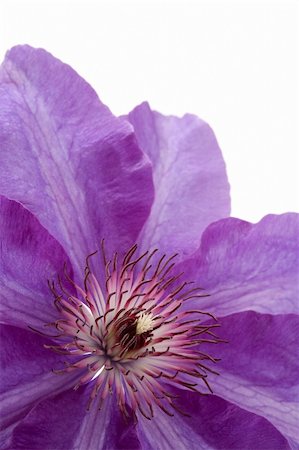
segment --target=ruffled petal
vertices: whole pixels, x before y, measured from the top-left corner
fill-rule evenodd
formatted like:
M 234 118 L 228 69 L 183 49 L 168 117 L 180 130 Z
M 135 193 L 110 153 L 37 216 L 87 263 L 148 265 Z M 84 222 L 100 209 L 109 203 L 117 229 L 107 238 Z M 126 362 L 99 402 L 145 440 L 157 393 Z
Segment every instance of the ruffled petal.
M 264 417 L 269 421 L 287 438 L 299 445 L 298 432 L 299 406 L 299 315 L 269 315 L 252 312 L 244 312 L 222 318 L 219 333 L 224 338 L 228 340 L 227 344 L 218 345 L 213 352 L 222 359 L 217 365 L 217 370 L 221 376 L 209 376 L 211 386 L 217 395 L 247 410 Z
M 97 248 L 101 239 L 107 237 L 108 250 L 126 250 L 135 240 L 148 215 L 153 196 L 152 173 L 148 160 L 138 146 L 131 126 L 124 120 L 115 118 L 99 100 L 92 88 L 73 70 L 43 50 L 19 45 L 8 52 L 0 72 L 0 134 L 1 150 L 0 163 L 2 170 L 0 193 L 23 204 L 38 218 L 41 223 L 63 246 L 68 253 L 77 272 L 84 268 L 86 256 Z
M 222 220 L 210 225 L 203 235 L 200 249 L 189 260 L 184 262 L 178 269 L 184 271 L 188 278 L 195 281 L 205 288 L 211 296 L 206 298 L 197 299 L 193 300 L 193 306 L 202 309 L 207 309 L 219 316 L 225 316 L 239 311 L 252 310 L 263 313 L 279 314 L 286 313 L 299 313 L 299 215 L 294 213 L 279 215 L 268 215 L 257 224 L 253 224 L 232 218 Z M 191 307 L 192 299 L 187 306 Z
M 57 311 L 54 306 L 53 297 L 46 281 L 56 278 L 63 268 L 64 263 L 68 263 L 68 257 L 60 245 L 40 224 L 35 217 L 20 204 L 0 196 L 0 226 L 1 244 L 0 287 L 0 318 L 1 322 L 22 327 L 32 326 L 40 328 L 42 324 L 54 321 L 57 315 Z
M 224 162 L 220 150 L 213 132 L 207 124 L 195 116 L 189 115 L 179 118 L 171 116 L 167 117 L 151 110 L 146 102 L 137 107 L 128 115 L 128 119 L 133 125 L 139 145 L 149 156 L 153 164 L 154 181 L 156 195 L 149 219 L 146 224 L 142 236 L 143 245 L 145 249 L 156 247 L 168 254 L 172 252 L 179 252 L 181 257 L 191 254 L 200 242 L 200 236 L 207 225 L 214 221 L 229 215 L 230 207 L 229 187 Z

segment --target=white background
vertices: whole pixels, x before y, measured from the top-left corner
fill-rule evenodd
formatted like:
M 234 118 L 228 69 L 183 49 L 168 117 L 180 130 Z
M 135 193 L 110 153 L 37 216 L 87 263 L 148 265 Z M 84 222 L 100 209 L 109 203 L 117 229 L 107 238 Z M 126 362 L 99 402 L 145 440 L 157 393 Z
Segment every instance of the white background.
M 72 65 L 96 90 L 101 98 L 116 115 L 124 114 L 144 100 L 148 100 L 153 108 L 167 114 L 182 115 L 186 112 L 192 112 L 209 122 L 216 134 L 226 160 L 232 195 L 232 215 L 255 222 L 268 212 L 277 213 L 299 209 L 298 130 L 299 119 L 298 106 L 298 57 L 299 53 L 298 32 L 298 3 L 294 1 L 196 1 L 138 0 L 80 1 L 66 0 L 52 1 L 0 0 L 0 56 L 2 60 L 6 50 L 15 44 L 24 43 L 45 48 L 64 61 Z

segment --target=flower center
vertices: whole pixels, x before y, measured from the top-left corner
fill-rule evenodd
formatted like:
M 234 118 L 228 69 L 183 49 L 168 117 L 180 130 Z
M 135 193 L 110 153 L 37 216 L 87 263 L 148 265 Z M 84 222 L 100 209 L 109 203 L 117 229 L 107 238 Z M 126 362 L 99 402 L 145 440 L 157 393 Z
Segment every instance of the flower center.
M 46 347 L 68 356 L 64 370 L 54 370 L 55 373 L 78 371 L 78 381 L 74 390 L 87 383 L 94 383 L 88 406 L 97 401 L 100 408 L 107 395 L 115 393 L 119 408 L 125 416 L 132 414 L 136 420 L 139 413 L 150 420 L 153 416 L 155 408 L 159 408 L 169 415 L 173 415 L 172 410 L 178 410 L 174 400 L 176 387 L 203 393 L 212 392 L 207 379 L 208 371 L 216 373 L 204 363 L 204 359 L 213 363 L 217 360 L 203 352 L 201 347 L 203 343 L 215 344 L 221 341 L 214 333 L 217 323 L 211 323 L 213 316 L 194 307 L 197 298 L 206 296 L 199 287 L 190 287 L 191 282 L 180 281 L 183 274 L 176 273 L 173 261 L 175 255 L 167 259 L 165 255 L 157 260 L 157 250 L 137 256 L 137 245 L 133 246 L 121 261 L 118 261 L 118 255 L 114 253 L 112 260 L 107 259 L 102 241 L 103 273 L 96 277 L 97 269 L 91 270 L 90 260 L 95 261 L 95 254 L 89 256 L 86 261 L 84 288 L 77 285 L 65 271 L 65 280 L 49 285 L 55 297 L 54 302 L 60 316 L 56 322 L 47 324 L 56 328 L 56 334 L 51 336 L 55 343 Z M 193 298 L 193 309 L 187 306 Z
M 150 319 L 150 315 L 145 315 L 141 314 L 138 318 L 135 314 L 124 314 L 120 320 L 114 324 L 112 333 L 114 333 L 114 337 L 115 341 L 114 347 L 118 347 L 118 342 L 121 349 L 121 355 L 125 355 L 126 353 L 134 350 L 138 350 L 145 346 L 148 338 L 152 336 L 151 332 L 152 330 L 152 320 Z
M 152 314 L 142 314 L 138 317 L 133 314 L 126 315 L 126 313 L 120 322 L 120 323 L 114 326 L 114 330 L 117 342 L 119 341 L 123 349 L 127 352 L 131 350 L 137 350 L 141 348 L 146 344 L 147 338 L 152 336 L 151 332 L 153 329 L 153 322 L 151 318 Z
M 139 335 L 146 333 L 153 330 L 153 318 L 152 314 L 142 314 L 137 318 L 136 327 L 136 334 Z

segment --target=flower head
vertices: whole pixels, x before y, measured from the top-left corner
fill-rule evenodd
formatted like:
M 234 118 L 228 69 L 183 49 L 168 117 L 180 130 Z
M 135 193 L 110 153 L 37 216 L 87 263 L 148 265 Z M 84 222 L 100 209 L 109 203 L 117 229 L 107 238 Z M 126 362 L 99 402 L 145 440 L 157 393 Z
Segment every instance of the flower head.
M 45 346 L 58 353 L 66 355 L 71 358 L 59 373 L 78 370 L 83 373 L 74 388 L 78 389 L 83 384 L 93 381 L 93 389 L 90 396 L 88 407 L 97 399 L 97 404 L 100 409 L 109 392 L 116 392 L 120 409 L 124 416 L 129 417 L 128 408 L 132 411 L 136 421 L 138 412 L 148 419 L 154 418 L 154 407 L 158 407 L 168 415 L 173 416 L 173 409 L 178 410 L 169 387 L 182 387 L 197 392 L 199 378 L 212 393 L 207 378 L 207 371 L 215 372 L 204 364 L 205 360 L 216 362 L 214 358 L 200 351 L 198 346 L 204 342 L 216 343 L 221 342 L 213 332 L 217 324 L 202 323 L 202 316 L 213 316 L 207 312 L 185 308 L 181 310 L 182 305 L 190 299 L 204 297 L 199 287 L 190 287 L 190 283 L 184 282 L 172 287 L 182 274 L 173 277 L 173 260 L 176 255 L 166 259 L 164 254 L 152 268 L 151 261 L 157 251 L 147 252 L 138 257 L 134 256 L 138 247 L 134 245 L 119 264 L 116 252 L 112 260 L 107 260 L 103 246 L 103 266 L 105 270 L 105 283 L 102 287 L 87 263 L 83 288 L 77 285 L 66 275 L 67 280 L 75 290 L 75 295 L 69 293 L 59 279 L 60 289 L 58 293 L 53 283 L 51 288 L 54 294 L 56 307 L 61 314 L 59 319 L 47 325 L 57 332 L 49 337 L 56 338 L 57 344 Z
M 191 115 L 180 118 L 162 116 L 143 103 L 126 117 L 117 118 L 102 104 L 91 87 L 71 69 L 44 51 L 24 46 L 11 49 L 0 69 L 0 160 L 2 175 L 0 180 L 1 284 L 2 360 L 2 448 L 61 449 L 143 448 L 166 449 L 175 447 L 180 449 L 233 448 L 288 449 L 297 446 L 298 378 L 298 359 L 295 354 L 298 346 L 298 216 L 294 214 L 266 217 L 255 225 L 229 217 L 229 189 L 223 159 L 213 132 L 206 123 Z M 220 340 L 215 333 L 221 324 Z

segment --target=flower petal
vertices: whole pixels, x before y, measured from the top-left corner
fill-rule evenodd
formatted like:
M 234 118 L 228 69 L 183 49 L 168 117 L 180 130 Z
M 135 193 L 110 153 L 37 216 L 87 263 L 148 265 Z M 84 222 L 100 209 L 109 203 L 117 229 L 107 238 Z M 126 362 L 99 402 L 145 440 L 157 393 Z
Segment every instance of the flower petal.
M 53 368 L 58 369 L 62 367 L 61 357 L 53 352 L 44 348 L 43 344 L 49 344 L 50 342 L 43 338 L 29 331 L 14 327 L 2 325 L 1 330 L 1 393 L 0 397 L 1 407 L 1 429 L 0 442 L 10 441 L 11 434 L 14 428 L 29 412 L 33 408 L 42 400 L 48 397 L 59 393 L 75 385 L 81 373 L 70 373 L 63 376 L 56 375 L 50 371 Z
M 203 397 L 194 393 L 186 391 L 181 391 L 178 402 L 183 409 L 189 413 L 191 417 L 184 419 L 201 437 L 207 444 L 209 448 L 222 449 L 235 449 L 276 450 L 289 449 L 287 440 L 264 418 L 244 410 L 235 405 L 224 400 L 215 395 L 210 395 Z
M 16 387 L 0 397 L 1 405 L 1 429 L 3 429 L 3 436 L 0 435 L 0 442 L 4 440 L 9 442 L 11 433 L 16 425 L 29 413 L 31 409 L 35 407 L 37 403 L 53 395 L 57 395 L 62 392 L 71 388 L 75 384 L 77 379 L 76 374 L 72 373 L 65 375 L 63 378 L 55 375 L 52 372 L 41 376 L 28 383 L 20 384 Z
M 139 438 L 145 450 L 164 450 L 174 448 L 173 444 L 175 441 L 175 448 L 182 450 L 206 450 L 227 449 L 234 450 L 246 449 L 267 450 L 277 450 L 290 449 L 287 440 L 264 418 L 244 410 L 216 396 L 209 395 L 204 397 L 186 390 L 177 392 L 178 396 L 176 403 L 184 412 L 188 413 L 190 417 L 179 416 L 177 412 L 173 418 L 161 413 L 151 421 L 140 420 L 137 427 Z
M 99 100 L 92 88 L 69 67 L 42 50 L 24 46 L 18 46 L 9 51 L 0 71 L 0 140 L 2 149 L 0 160 L 2 170 L 0 193 L 20 202 L 34 214 L 45 228 L 60 242 L 68 253 L 77 272 L 84 268 L 86 256 L 97 248 L 102 237 L 109 237 L 108 250 L 123 250 L 135 240 L 148 215 L 153 196 L 152 175 L 148 160 L 138 147 L 131 126 L 124 120 L 115 118 Z
M 60 376 L 51 372 L 40 375 L 32 376 L 28 382 L 23 383 L 21 382 L 5 392 L 0 396 L 1 408 L 1 424 L 2 428 L 13 427 L 38 403 L 43 400 L 49 397 L 60 393 L 73 387 L 82 375 L 81 371 L 79 375 L 76 371 Z
M 111 449 L 140 449 L 139 441 L 136 436 L 135 427 L 125 423 L 117 408 L 113 410 L 110 397 L 100 412 L 96 406 L 89 413 L 86 409 L 90 389 L 86 386 L 78 391 L 70 390 L 59 395 L 41 402 L 15 427 L 9 448 L 27 448 L 33 450 L 50 450 L 57 449 L 70 450 Z
M 137 434 L 142 445 L 142 450 L 170 450 L 174 448 L 174 442 L 176 450 L 209 450 L 215 448 L 206 443 L 205 441 L 179 414 L 180 413 L 175 414 L 174 417 L 169 417 L 163 412 L 156 415 L 154 419 L 149 421 L 149 420 L 142 418 L 139 419 L 137 427 Z
M 71 389 L 54 397 L 42 401 L 34 408 L 30 412 L 14 429 L 7 448 L 24 448 L 34 450 L 73 449 L 73 442 L 77 434 L 86 413 L 86 404 L 87 400 L 82 392 Z
M 1 292 L 0 313 L 0 322 L 23 327 L 31 326 L 40 328 L 42 324 L 55 320 L 57 313 L 53 301 L 53 297 L 47 283 L 47 279 L 53 279 L 62 271 L 64 263 L 68 262 L 68 258 L 59 243 L 45 230 L 31 213 L 18 203 L 0 196 L 0 224 L 1 246 L 0 287 Z
M 191 280 L 194 280 L 208 291 L 211 297 L 194 300 L 194 306 L 209 310 L 219 316 L 223 316 L 245 310 L 254 310 L 258 312 L 275 314 L 299 312 L 299 215 L 294 213 L 280 215 L 268 215 L 257 224 L 253 224 L 232 218 L 222 220 L 210 225 L 203 235 L 200 249 L 189 260 L 184 262 L 181 267 Z
M 121 416 L 116 404 L 112 405 L 109 401 L 103 408 L 103 412 L 98 411 L 98 405 L 94 402 L 94 408 L 89 413 L 86 409 L 92 385 L 82 387 L 75 391 L 69 388 L 74 386 L 82 374 L 74 373 L 66 375 L 55 375 L 50 373 L 51 369 L 61 369 L 64 357 L 44 348 L 43 344 L 50 344 L 48 340 L 29 331 L 14 327 L 2 325 L 1 332 L 2 349 L 1 354 L 1 417 L 3 432 L 0 436 L 0 441 L 6 443 L 0 448 L 14 448 L 47 449 L 51 450 L 55 448 L 71 449 L 75 448 L 86 449 L 93 448 L 93 444 L 103 442 L 110 448 L 139 448 L 139 444 L 133 427 L 126 424 Z M 109 422 L 108 433 L 98 433 L 98 429 L 103 429 L 106 418 Z M 95 422 L 97 426 L 93 429 Z M 89 435 L 91 444 L 89 445 Z
M 1 367 L 1 382 L 0 391 L 5 393 L 11 389 L 13 389 L 19 384 L 31 381 L 35 377 L 41 376 L 42 374 L 50 372 L 52 368 L 56 368 L 60 362 L 61 358 L 59 355 L 45 348 L 44 345 L 54 344 L 51 341 L 36 334 L 29 330 L 25 330 L 13 326 L 1 325 L 0 331 L 1 341 L 1 351 L 0 355 Z
M 44 348 L 43 344 L 50 344 L 49 340 L 41 337 L 28 330 L 23 330 L 17 327 L 1 325 L 1 333 L 0 337 L 1 345 L 1 352 L 0 356 L 1 368 L 1 429 L 4 429 L 0 434 L 0 448 L 4 448 L 2 442 L 10 441 L 11 434 L 14 426 L 34 407 L 39 398 L 35 398 L 35 389 L 39 389 L 37 383 L 50 373 L 52 368 L 61 368 L 59 355 Z M 57 376 L 56 381 L 63 385 L 64 381 Z M 31 385 L 35 380 L 36 386 Z M 22 398 L 17 397 L 19 392 Z M 40 392 L 41 398 L 44 393 Z M 46 389 L 46 382 L 43 388 Z M 29 391 L 26 390 L 29 385 Z M 14 448 L 10 446 L 7 448 Z
M 133 125 L 139 145 L 149 156 L 153 164 L 155 189 L 156 195 L 149 219 L 143 231 L 143 244 L 146 249 L 157 246 L 162 252 L 180 252 L 181 256 L 190 254 L 198 245 L 201 233 L 209 223 L 229 215 L 230 207 L 229 187 L 224 162 L 218 145 L 213 132 L 207 124 L 195 116 L 189 115 L 179 118 L 171 116 L 167 117 L 151 110 L 146 102 L 132 110 L 128 118 Z
M 73 446 L 74 450 L 105 449 L 139 449 L 140 447 L 135 431 L 132 424 L 125 423 L 124 419 L 120 417 L 120 413 L 116 403 L 115 395 L 109 395 L 105 400 L 102 406 L 101 410 L 99 410 L 96 401 L 94 403 L 89 413 L 85 415 L 84 419 L 81 424 L 80 429 Z
M 222 359 L 216 366 L 220 376 L 210 376 L 210 383 L 215 393 L 225 399 L 247 410 L 264 417 L 268 420 L 288 439 L 293 440 L 299 444 L 298 433 L 299 407 L 299 315 L 269 315 L 252 312 L 242 312 L 221 319 L 221 336 L 229 341 L 228 344 L 218 345 L 214 353 Z

